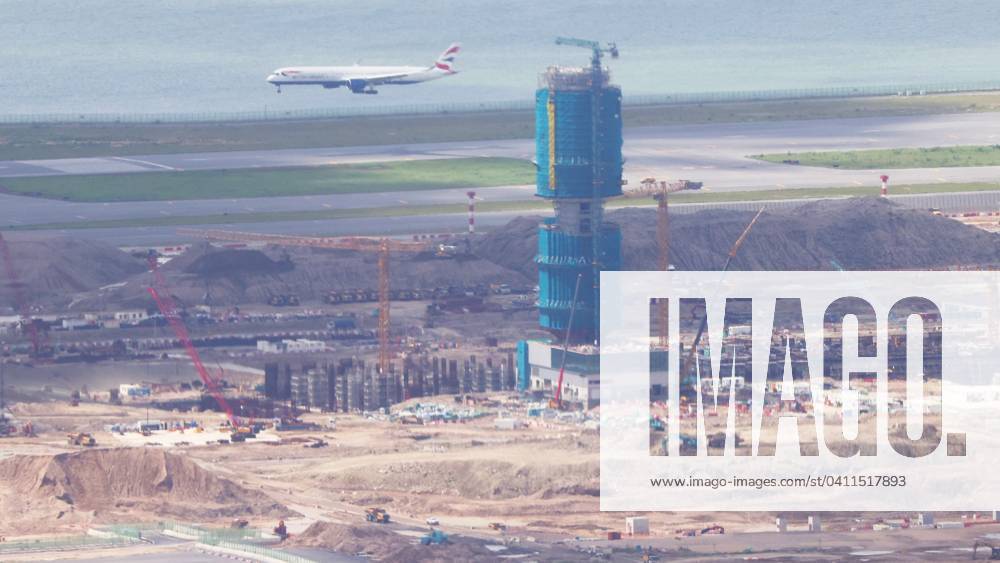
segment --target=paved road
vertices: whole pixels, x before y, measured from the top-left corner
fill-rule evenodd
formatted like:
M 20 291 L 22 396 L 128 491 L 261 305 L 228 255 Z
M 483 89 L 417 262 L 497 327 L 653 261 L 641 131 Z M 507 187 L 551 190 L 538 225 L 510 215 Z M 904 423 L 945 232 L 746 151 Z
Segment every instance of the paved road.
M 796 187 L 821 187 L 877 184 L 878 172 L 837 170 L 772 164 L 747 159 L 745 155 L 788 151 L 852 149 L 1000 143 L 1000 113 L 759 123 L 715 124 L 631 128 L 625 132 L 626 176 L 633 185 L 646 176 L 704 180 L 707 190 L 731 191 Z M 511 140 L 366 147 L 153 155 L 122 158 L 94 158 L 35 161 L 0 161 L 0 178 L 16 176 L 148 172 L 311 165 L 375 161 L 476 156 L 530 157 L 534 148 L 531 140 Z M 453 190 L 166 202 L 76 203 L 0 195 L 0 226 L 91 220 L 227 214 L 269 211 L 289 211 L 465 203 L 465 190 Z M 1000 181 L 1000 167 L 890 170 L 893 182 L 906 183 Z M 479 194 L 484 201 L 513 201 L 533 198 L 531 186 L 506 186 L 480 189 Z M 388 227 L 400 221 L 413 225 L 422 221 L 411 217 L 396 221 L 376 220 Z M 345 230 L 350 221 L 338 221 L 337 231 Z

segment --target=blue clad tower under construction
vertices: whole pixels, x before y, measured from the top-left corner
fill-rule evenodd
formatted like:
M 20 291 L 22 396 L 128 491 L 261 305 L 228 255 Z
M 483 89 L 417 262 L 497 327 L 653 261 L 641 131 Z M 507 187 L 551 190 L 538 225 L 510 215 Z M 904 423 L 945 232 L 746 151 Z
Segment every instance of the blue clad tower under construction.
M 609 75 L 601 65 L 599 53 L 595 51 L 593 66 L 589 68 L 552 67 L 542 76 L 543 86 L 536 91 L 536 161 L 538 165 L 536 195 L 552 201 L 556 215 L 543 221 L 539 228 L 538 247 L 540 325 L 557 335 L 564 336 L 569 332 L 569 341 L 573 343 L 596 342 L 599 332 L 599 271 L 621 268 L 621 232 L 617 225 L 605 222 L 603 216 L 605 199 L 622 194 L 622 130 L 620 89 L 609 84 Z

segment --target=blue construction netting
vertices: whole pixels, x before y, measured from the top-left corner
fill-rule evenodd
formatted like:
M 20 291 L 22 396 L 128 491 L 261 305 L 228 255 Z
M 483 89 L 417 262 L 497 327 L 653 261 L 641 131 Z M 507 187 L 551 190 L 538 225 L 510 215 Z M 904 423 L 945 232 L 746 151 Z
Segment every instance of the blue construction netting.
M 590 235 L 573 235 L 562 232 L 554 218 L 547 218 L 539 228 L 537 262 L 539 266 L 539 295 L 538 306 L 542 328 L 561 332 L 568 328 L 578 276 L 581 280 L 571 331 L 577 341 L 593 341 L 599 324 L 598 295 L 594 288 L 594 271 L 592 266 L 594 237 Z M 601 225 L 598 257 L 602 270 L 614 271 L 621 269 L 621 231 L 617 224 L 606 223 Z
M 603 198 L 621 195 L 622 153 L 621 91 L 616 87 L 603 89 L 599 100 L 598 121 L 599 125 L 596 152 L 593 146 L 593 129 L 592 92 L 584 90 L 557 90 L 541 89 L 536 92 L 536 128 L 537 196 L 549 198 L 590 198 L 597 187 L 598 196 Z M 596 153 L 598 160 L 598 177 L 595 183 L 593 158 Z M 554 129 L 550 131 L 550 124 L 554 124 Z

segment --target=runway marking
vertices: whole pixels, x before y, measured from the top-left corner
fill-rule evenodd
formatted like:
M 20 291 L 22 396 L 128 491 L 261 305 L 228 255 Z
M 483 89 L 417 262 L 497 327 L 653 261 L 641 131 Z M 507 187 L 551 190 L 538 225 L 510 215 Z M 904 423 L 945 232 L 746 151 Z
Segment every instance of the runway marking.
M 852 182 L 856 185 L 860 186 L 864 185 L 863 182 L 856 180 L 855 180 Z
M 937 180 L 941 182 L 947 182 L 947 180 L 945 178 L 941 177 L 937 177 Z
M 109 157 L 113 160 L 115 160 L 151 166 L 158 168 L 174 171 L 178 171 L 180 169 L 165 165 L 153 162 L 123 157 Z

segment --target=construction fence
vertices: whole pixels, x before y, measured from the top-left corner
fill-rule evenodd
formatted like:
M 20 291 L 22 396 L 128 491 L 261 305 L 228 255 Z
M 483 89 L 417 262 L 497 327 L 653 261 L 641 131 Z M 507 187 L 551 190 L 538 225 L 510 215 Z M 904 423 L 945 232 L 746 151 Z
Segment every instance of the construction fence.
M 123 547 L 129 546 L 139 542 L 139 539 L 115 535 L 102 536 L 82 535 L 76 536 L 58 537 L 32 540 L 0 541 L 0 559 L 5 555 L 21 553 L 64 552 L 86 549 L 97 549 Z
M 222 112 L 107 113 L 52 113 L 0 115 L 0 124 L 67 124 L 71 123 L 116 124 L 196 123 L 201 122 L 240 122 L 319 119 L 371 116 L 404 115 L 427 115 L 457 113 L 488 113 L 533 110 L 534 100 L 519 100 L 397 105 L 367 105 L 355 107 L 334 107 L 275 111 L 266 110 Z M 694 92 L 624 96 L 623 105 L 630 106 L 670 105 L 837 98 L 923 95 L 1000 90 L 1000 81 L 981 82 L 878 85 L 869 86 Z

